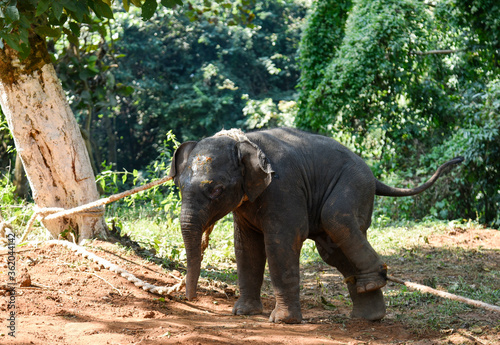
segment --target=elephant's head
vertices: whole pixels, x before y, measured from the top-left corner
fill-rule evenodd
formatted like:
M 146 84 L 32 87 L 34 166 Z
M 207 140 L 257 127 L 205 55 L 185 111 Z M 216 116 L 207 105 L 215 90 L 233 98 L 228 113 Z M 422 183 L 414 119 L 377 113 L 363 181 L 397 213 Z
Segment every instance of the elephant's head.
M 190 300 L 196 298 L 196 291 L 201 265 L 201 242 L 203 232 L 218 220 L 235 209 L 246 199 L 252 202 L 264 191 L 271 182 L 273 172 L 267 159 L 262 151 L 254 144 L 247 140 L 240 141 L 224 136 L 214 136 L 198 142 L 185 142 L 176 151 L 172 160 L 170 174 L 174 179 L 175 184 L 179 187 L 182 195 L 181 222 L 182 233 L 187 255 L 186 297 Z

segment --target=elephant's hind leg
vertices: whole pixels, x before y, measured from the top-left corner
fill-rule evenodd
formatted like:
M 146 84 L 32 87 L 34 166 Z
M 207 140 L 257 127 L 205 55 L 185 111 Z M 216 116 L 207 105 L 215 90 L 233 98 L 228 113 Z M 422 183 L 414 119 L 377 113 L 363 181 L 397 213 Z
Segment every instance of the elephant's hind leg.
M 332 194 L 324 205 L 321 214 L 321 222 L 322 228 L 335 244 L 344 254 L 349 261 L 355 268 L 356 272 L 352 279 L 358 293 L 365 293 L 379 289 L 386 285 L 386 278 L 387 268 L 366 238 L 366 230 L 369 226 L 371 218 L 373 199 L 373 195 L 360 186 L 356 188 L 345 185 L 343 189 Z
M 379 289 L 373 291 L 362 293 L 358 293 L 355 283 L 347 282 L 348 289 L 353 305 L 351 316 L 357 318 L 362 318 L 373 321 L 382 319 L 386 313 L 385 303 L 382 291 Z M 330 238 L 328 235 L 325 234 L 315 239 L 315 240 L 318 251 L 323 260 L 330 265 L 336 267 L 344 277 L 349 277 L 356 276 L 357 271 L 338 247 Z

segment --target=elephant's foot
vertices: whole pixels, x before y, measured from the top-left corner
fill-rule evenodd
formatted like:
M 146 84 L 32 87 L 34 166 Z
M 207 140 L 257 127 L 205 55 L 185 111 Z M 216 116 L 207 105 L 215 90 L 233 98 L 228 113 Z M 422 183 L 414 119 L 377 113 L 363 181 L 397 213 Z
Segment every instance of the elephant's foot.
M 275 308 L 271 314 L 269 320 L 271 322 L 277 323 L 281 323 L 294 324 L 301 323 L 302 319 L 302 313 L 301 315 L 300 305 L 294 307 L 280 306 L 277 304 Z
M 353 304 L 353 309 L 350 317 L 357 318 L 363 318 L 372 321 L 376 321 L 382 319 L 386 314 L 386 308 L 382 291 L 379 289 L 373 291 L 362 293 L 358 293 L 357 288 L 354 284 L 348 282 L 348 288 Z
M 380 266 L 379 271 L 375 272 L 360 274 L 345 279 L 345 282 L 351 283 L 355 283 L 357 291 L 357 293 L 366 293 L 378 290 L 386 285 L 387 279 L 387 267 L 384 263 L 384 265 Z
M 234 306 L 232 311 L 233 315 L 254 315 L 261 314 L 263 310 L 263 306 L 260 299 L 251 299 L 241 296 L 236 302 Z

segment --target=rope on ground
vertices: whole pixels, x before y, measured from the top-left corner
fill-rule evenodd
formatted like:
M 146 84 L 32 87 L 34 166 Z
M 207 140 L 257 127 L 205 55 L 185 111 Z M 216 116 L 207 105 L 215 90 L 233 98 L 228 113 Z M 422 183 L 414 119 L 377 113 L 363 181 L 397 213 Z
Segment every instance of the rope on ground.
M 171 295 L 172 293 L 181 291 L 181 289 L 185 287 L 186 278 L 181 279 L 176 285 L 169 287 L 166 286 L 160 287 L 150 284 L 136 277 L 124 269 L 88 251 L 81 246 L 68 241 L 56 240 L 50 240 L 43 243 L 62 245 L 82 256 L 97 263 L 99 265 L 115 273 L 120 275 L 144 290 L 159 295 Z M 209 237 L 212 232 L 215 224 L 205 230 L 203 234 L 201 246 L 202 259 L 205 252 L 209 244 Z
M 498 313 L 500 313 L 500 307 L 483 302 L 471 299 L 456 295 L 446 292 L 434 289 L 427 286 L 402 280 L 398 278 L 392 276 L 388 276 L 387 279 L 393 282 L 404 285 L 411 289 L 420 291 L 426 293 L 428 293 L 444 298 L 457 301 Z
M 37 219 L 42 220 L 51 220 L 63 217 L 77 214 L 81 216 L 90 216 L 99 217 L 104 214 L 104 205 L 105 205 L 131 195 L 151 188 L 164 183 L 174 178 L 168 176 L 163 178 L 121 193 L 115 194 L 108 197 L 97 200 L 93 202 L 70 209 L 54 208 L 41 208 L 35 207 L 34 213 L 28 223 L 25 231 L 21 238 L 21 243 L 25 241 L 34 223 Z M 52 240 L 47 242 L 66 246 L 77 253 L 92 260 L 110 270 L 122 276 L 147 291 L 162 295 L 169 295 L 173 292 L 180 291 L 185 285 L 185 278 L 173 287 L 157 287 L 141 280 L 125 270 L 94 254 L 87 251 L 82 247 L 68 241 Z M 243 140 L 247 138 L 242 131 L 233 129 L 229 131 L 221 131 L 220 135 L 230 136 L 236 140 Z M 209 237 L 215 224 L 205 230 L 202 240 L 202 259 L 209 242 Z M 5 223 L 2 217 L 0 233 L 1 234 Z
M 50 240 L 43 243 L 60 245 L 64 246 L 80 255 L 117 274 L 125 278 L 136 286 L 146 291 L 160 295 L 170 295 L 174 292 L 180 291 L 185 285 L 185 278 L 175 285 L 170 287 L 165 286 L 163 287 L 159 287 L 148 283 L 136 277 L 131 273 L 107 260 L 96 255 L 88 251 L 81 246 L 68 241 L 56 240 Z
M 131 195 L 151 188 L 164 183 L 173 178 L 168 176 L 163 178 L 121 193 L 115 194 L 99 200 L 67 210 L 62 208 L 40 208 L 35 206 L 34 212 L 28 223 L 25 231 L 21 238 L 20 244 L 25 241 L 34 223 L 37 219 L 42 220 L 51 220 L 72 215 L 100 217 L 104 214 L 104 205 L 105 205 Z M 56 240 L 51 240 L 44 243 L 62 245 L 82 256 L 91 260 L 111 271 L 122 276 L 144 290 L 153 293 L 161 295 L 170 295 L 174 292 L 180 291 L 185 285 L 185 278 L 175 285 L 171 287 L 159 287 L 148 283 L 139 279 L 124 269 L 88 251 L 81 246 L 68 241 Z M 8 223 L 4 221 L 0 213 L 0 234 L 4 233 L 7 228 L 12 230 L 12 226 Z M 208 246 L 208 238 L 213 227 L 204 234 L 205 248 Z
M 64 246 L 87 259 L 94 261 L 99 265 L 125 278 L 131 282 L 136 286 L 141 288 L 146 291 L 160 295 L 171 295 L 172 293 L 181 291 L 181 289 L 185 287 L 186 278 L 181 279 L 176 285 L 169 287 L 166 286 L 160 287 L 150 284 L 136 277 L 124 269 L 88 251 L 81 246 L 68 241 L 56 240 L 50 240 L 43 243 L 60 245 Z M 204 230 L 201 247 L 202 258 L 209 244 L 209 237 L 212 232 L 215 224 Z

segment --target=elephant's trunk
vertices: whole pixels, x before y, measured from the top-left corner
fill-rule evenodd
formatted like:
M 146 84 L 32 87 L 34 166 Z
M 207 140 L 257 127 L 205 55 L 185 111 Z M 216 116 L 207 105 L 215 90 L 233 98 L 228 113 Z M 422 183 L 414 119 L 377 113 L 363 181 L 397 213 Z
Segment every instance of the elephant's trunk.
M 186 288 L 186 296 L 188 300 L 193 300 L 197 295 L 196 290 L 201 268 L 201 242 L 203 230 L 203 226 L 195 225 L 189 222 L 181 221 L 182 233 L 186 251 L 187 261 Z

